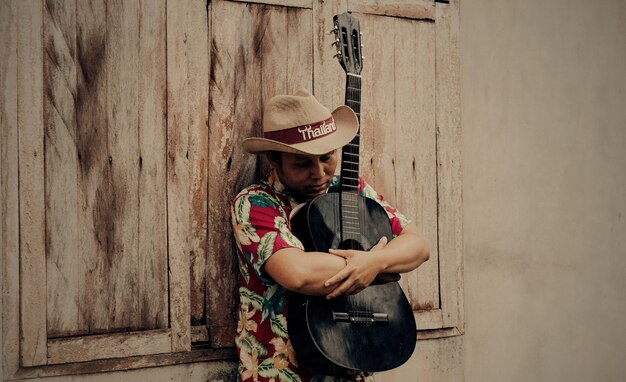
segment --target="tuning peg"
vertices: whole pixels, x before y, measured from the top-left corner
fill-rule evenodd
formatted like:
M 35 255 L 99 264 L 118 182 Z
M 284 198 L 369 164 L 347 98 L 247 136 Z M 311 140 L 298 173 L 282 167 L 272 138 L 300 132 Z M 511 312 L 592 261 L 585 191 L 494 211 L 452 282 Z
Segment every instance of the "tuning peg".
M 331 45 L 333 45 L 338 46 L 340 43 L 340 41 L 337 37 L 335 40 Z
M 329 34 L 333 33 L 336 34 L 338 33 L 338 25 L 335 24 L 332 30 L 328 32 L 330 33 Z
M 333 57 L 333 58 L 337 57 L 335 58 L 341 58 L 342 56 L 342 54 L 340 50 L 337 50 L 337 52 Z

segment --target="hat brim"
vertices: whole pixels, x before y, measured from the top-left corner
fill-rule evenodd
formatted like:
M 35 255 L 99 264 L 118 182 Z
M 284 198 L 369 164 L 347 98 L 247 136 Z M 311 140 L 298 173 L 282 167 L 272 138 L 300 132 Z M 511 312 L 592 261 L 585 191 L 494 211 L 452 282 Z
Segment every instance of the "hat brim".
M 248 138 L 243 141 L 243 149 L 250 153 L 260 153 L 274 151 L 299 154 L 322 155 L 330 152 L 347 144 L 354 138 L 358 131 L 359 125 L 357 116 L 352 109 L 344 105 L 335 109 L 332 114 L 337 130 L 332 134 L 310 141 L 290 145 L 274 140 L 263 138 Z

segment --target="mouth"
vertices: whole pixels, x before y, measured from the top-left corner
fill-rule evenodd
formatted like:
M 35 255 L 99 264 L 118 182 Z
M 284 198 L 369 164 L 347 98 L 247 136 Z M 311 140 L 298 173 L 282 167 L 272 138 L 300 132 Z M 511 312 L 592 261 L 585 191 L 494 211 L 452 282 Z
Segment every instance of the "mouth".
M 329 183 L 327 182 L 317 185 L 308 186 L 307 189 L 310 193 L 320 193 L 324 191 L 328 188 Z

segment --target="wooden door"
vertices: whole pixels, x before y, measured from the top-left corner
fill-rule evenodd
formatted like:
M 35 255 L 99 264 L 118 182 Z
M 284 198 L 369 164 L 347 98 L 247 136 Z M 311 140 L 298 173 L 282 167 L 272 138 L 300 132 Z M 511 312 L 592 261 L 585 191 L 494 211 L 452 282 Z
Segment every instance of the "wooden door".
M 345 75 L 336 60 L 332 16 L 350 10 L 361 20 L 365 59 L 362 84 L 362 175 L 384 196 L 412 219 L 428 239 L 432 252 L 431 260 L 403 278 L 402 285 L 411 301 L 423 337 L 462 334 L 462 256 L 458 36 L 458 2 L 443 4 L 425 0 L 288 0 L 215 0 L 211 1 L 119 0 L 63 1 L 59 0 L 2 1 L 2 26 L 0 68 L 1 95 L 2 219 L 3 293 L 3 353 L 8 379 L 110 370 L 232 357 L 232 348 L 236 322 L 237 265 L 228 209 L 234 195 L 268 170 L 262 161 L 240 149 L 243 138 L 261 134 L 262 106 L 271 96 L 305 87 L 330 109 L 344 103 Z
M 189 338 L 175 313 L 180 300 L 175 298 L 184 272 L 177 268 L 176 254 L 168 251 L 166 147 L 167 143 L 165 1 L 94 1 L 89 2 L 45 1 L 41 4 L 25 4 L 27 16 L 20 28 L 20 36 L 31 40 L 23 42 L 34 78 L 22 78 L 24 85 L 41 86 L 42 93 L 24 91 L 22 99 L 30 109 L 19 111 L 33 116 L 33 124 L 23 124 L 19 131 L 20 169 L 20 230 L 22 243 L 21 290 L 22 365 L 28 366 L 87 361 L 108 358 L 164 353 L 189 348 Z M 40 40 L 36 30 L 43 27 Z

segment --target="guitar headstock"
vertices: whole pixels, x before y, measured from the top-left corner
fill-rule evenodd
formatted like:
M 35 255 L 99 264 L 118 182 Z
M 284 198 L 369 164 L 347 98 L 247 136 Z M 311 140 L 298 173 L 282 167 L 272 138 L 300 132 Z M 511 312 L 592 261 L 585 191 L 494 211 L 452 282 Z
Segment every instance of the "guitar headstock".
M 360 27 L 359 20 L 348 12 L 334 16 L 334 32 L 336 36 L 337 56 L 342 67 L 348 73 L 359 75 L 362 70 L 363 62 L 361 38 Z

